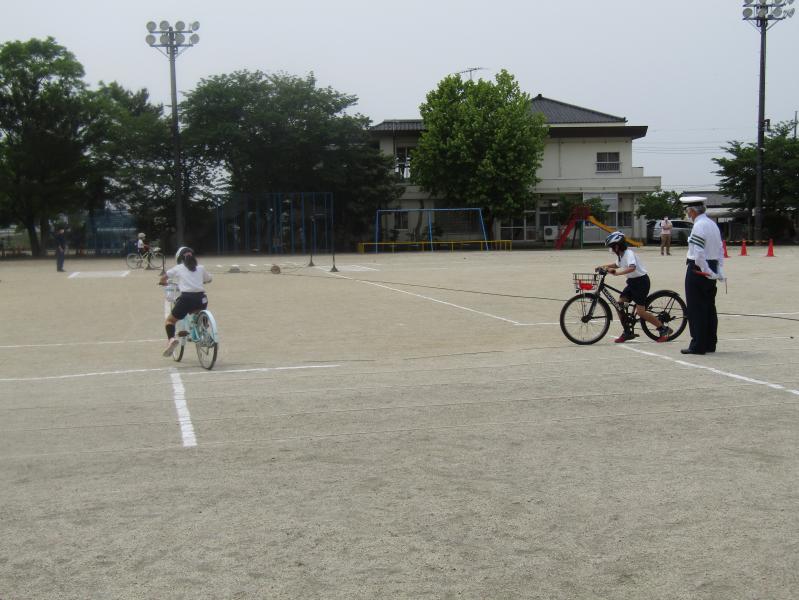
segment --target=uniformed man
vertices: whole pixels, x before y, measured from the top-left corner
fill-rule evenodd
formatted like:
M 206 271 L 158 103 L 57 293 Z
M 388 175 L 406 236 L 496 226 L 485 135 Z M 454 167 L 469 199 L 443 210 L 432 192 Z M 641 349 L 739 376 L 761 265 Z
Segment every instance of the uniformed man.
M 706 215 L 705 198 L 696 195 L 679 198 L 686 210 L 688 218 L 694 223 L 688 239 L 687 266 L 685 285 L 688 321 L 691 340 L 689 347 L 681 350 L 682 354 L 702 354 L 715 352 L 717 343 L 717 331 L 718 323 L 715 302 L 717 280 L 724 280 L 723 265 L 723 249 L 720 231 L 716 223 Z

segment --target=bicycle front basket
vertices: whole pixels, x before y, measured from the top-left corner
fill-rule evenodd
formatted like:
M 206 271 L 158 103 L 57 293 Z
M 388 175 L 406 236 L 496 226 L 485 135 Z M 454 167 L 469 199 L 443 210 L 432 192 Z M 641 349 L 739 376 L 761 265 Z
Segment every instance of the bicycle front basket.
M 595 273 L 574 273 L 573 275 L 575 288 L 577 292 L 593 291 L 598 286 L 599 275 Z
M 171 303 L 176 301 L 179 295 L 178 285 L 171 283 L 165 286 L 165 297 L 166 301 Z

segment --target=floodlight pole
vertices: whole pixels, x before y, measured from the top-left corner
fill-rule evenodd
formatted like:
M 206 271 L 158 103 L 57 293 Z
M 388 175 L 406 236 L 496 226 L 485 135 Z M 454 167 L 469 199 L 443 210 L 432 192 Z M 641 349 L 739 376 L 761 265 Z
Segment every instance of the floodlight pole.
M 744 0 L 743 20 L 751 22 L 759 30 L 760 38 L 760 53 L 758 99 L 758 112 L 756 154 L 755 210 L 754 240 L 759 242 L 762 236 L 763 208 L 764 176 L 765 130 L 766 125 L 765 112 L 765 81 L 766 59 L 766 33 L 771 23 L 772 27 L 778 21 L 792 17 L 795 9 L 785 9 L 784 7 L 793 4 L 794 0 Z
M 173 157 L 173 180 L 175 203 L 176 231 L 176 243 L 178 247 L 184 245 L 185 240 L 184 229 L 183 198 L 180 138 L 176 78 L 176 59 L 181 51 L 198 43 L 200 37 L 195 33 L 199 28 L 199 23 L 195 22 L 189 25 L 187 32 L 191 36 L 187 38 L 183 32 L 187 25 L 181 21 L 176 22 L 174 27 L 166 21 L 161 21 L 159 25 L 149 21 L 147 25 L 148 34 L 145 39 L 149 46 L 157 48 L 168 57 L 170 68 L 171 104 L 171 130 Z

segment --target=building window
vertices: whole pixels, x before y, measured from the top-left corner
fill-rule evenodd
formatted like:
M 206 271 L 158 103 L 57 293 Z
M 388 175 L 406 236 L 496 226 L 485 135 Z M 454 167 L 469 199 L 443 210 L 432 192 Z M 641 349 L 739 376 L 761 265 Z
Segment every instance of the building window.
M 618 215 L 619 222 L 618 225 L 620 227 L 633 227 L 633 213 L 630 211 L 626 211 L 624 212 L 619 212 Z
M 408 212 L 398 211 L 394 213 L 394 229 L 401 230 L 408 230 Z
M 620 172 L 620 152 L 599 152 L 597 153 L 596 172 Z
M 410 179 L 411 153 L 414 148 L 412 147 L 407 147 L 401 146 L 396 148 L 395 159 L 395 173 L 398 179 L 402 180 L 406 180 Z

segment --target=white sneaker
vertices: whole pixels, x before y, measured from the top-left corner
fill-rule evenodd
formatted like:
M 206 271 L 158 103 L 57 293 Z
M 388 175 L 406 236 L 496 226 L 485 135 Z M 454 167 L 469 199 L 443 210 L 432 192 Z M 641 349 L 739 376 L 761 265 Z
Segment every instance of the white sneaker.
M 171 338 L 169 341 L 167 346 L 163 352 L 163 357 L 170 357 L 175 349 L 179 345 L 179 340 L 176 338 Z

